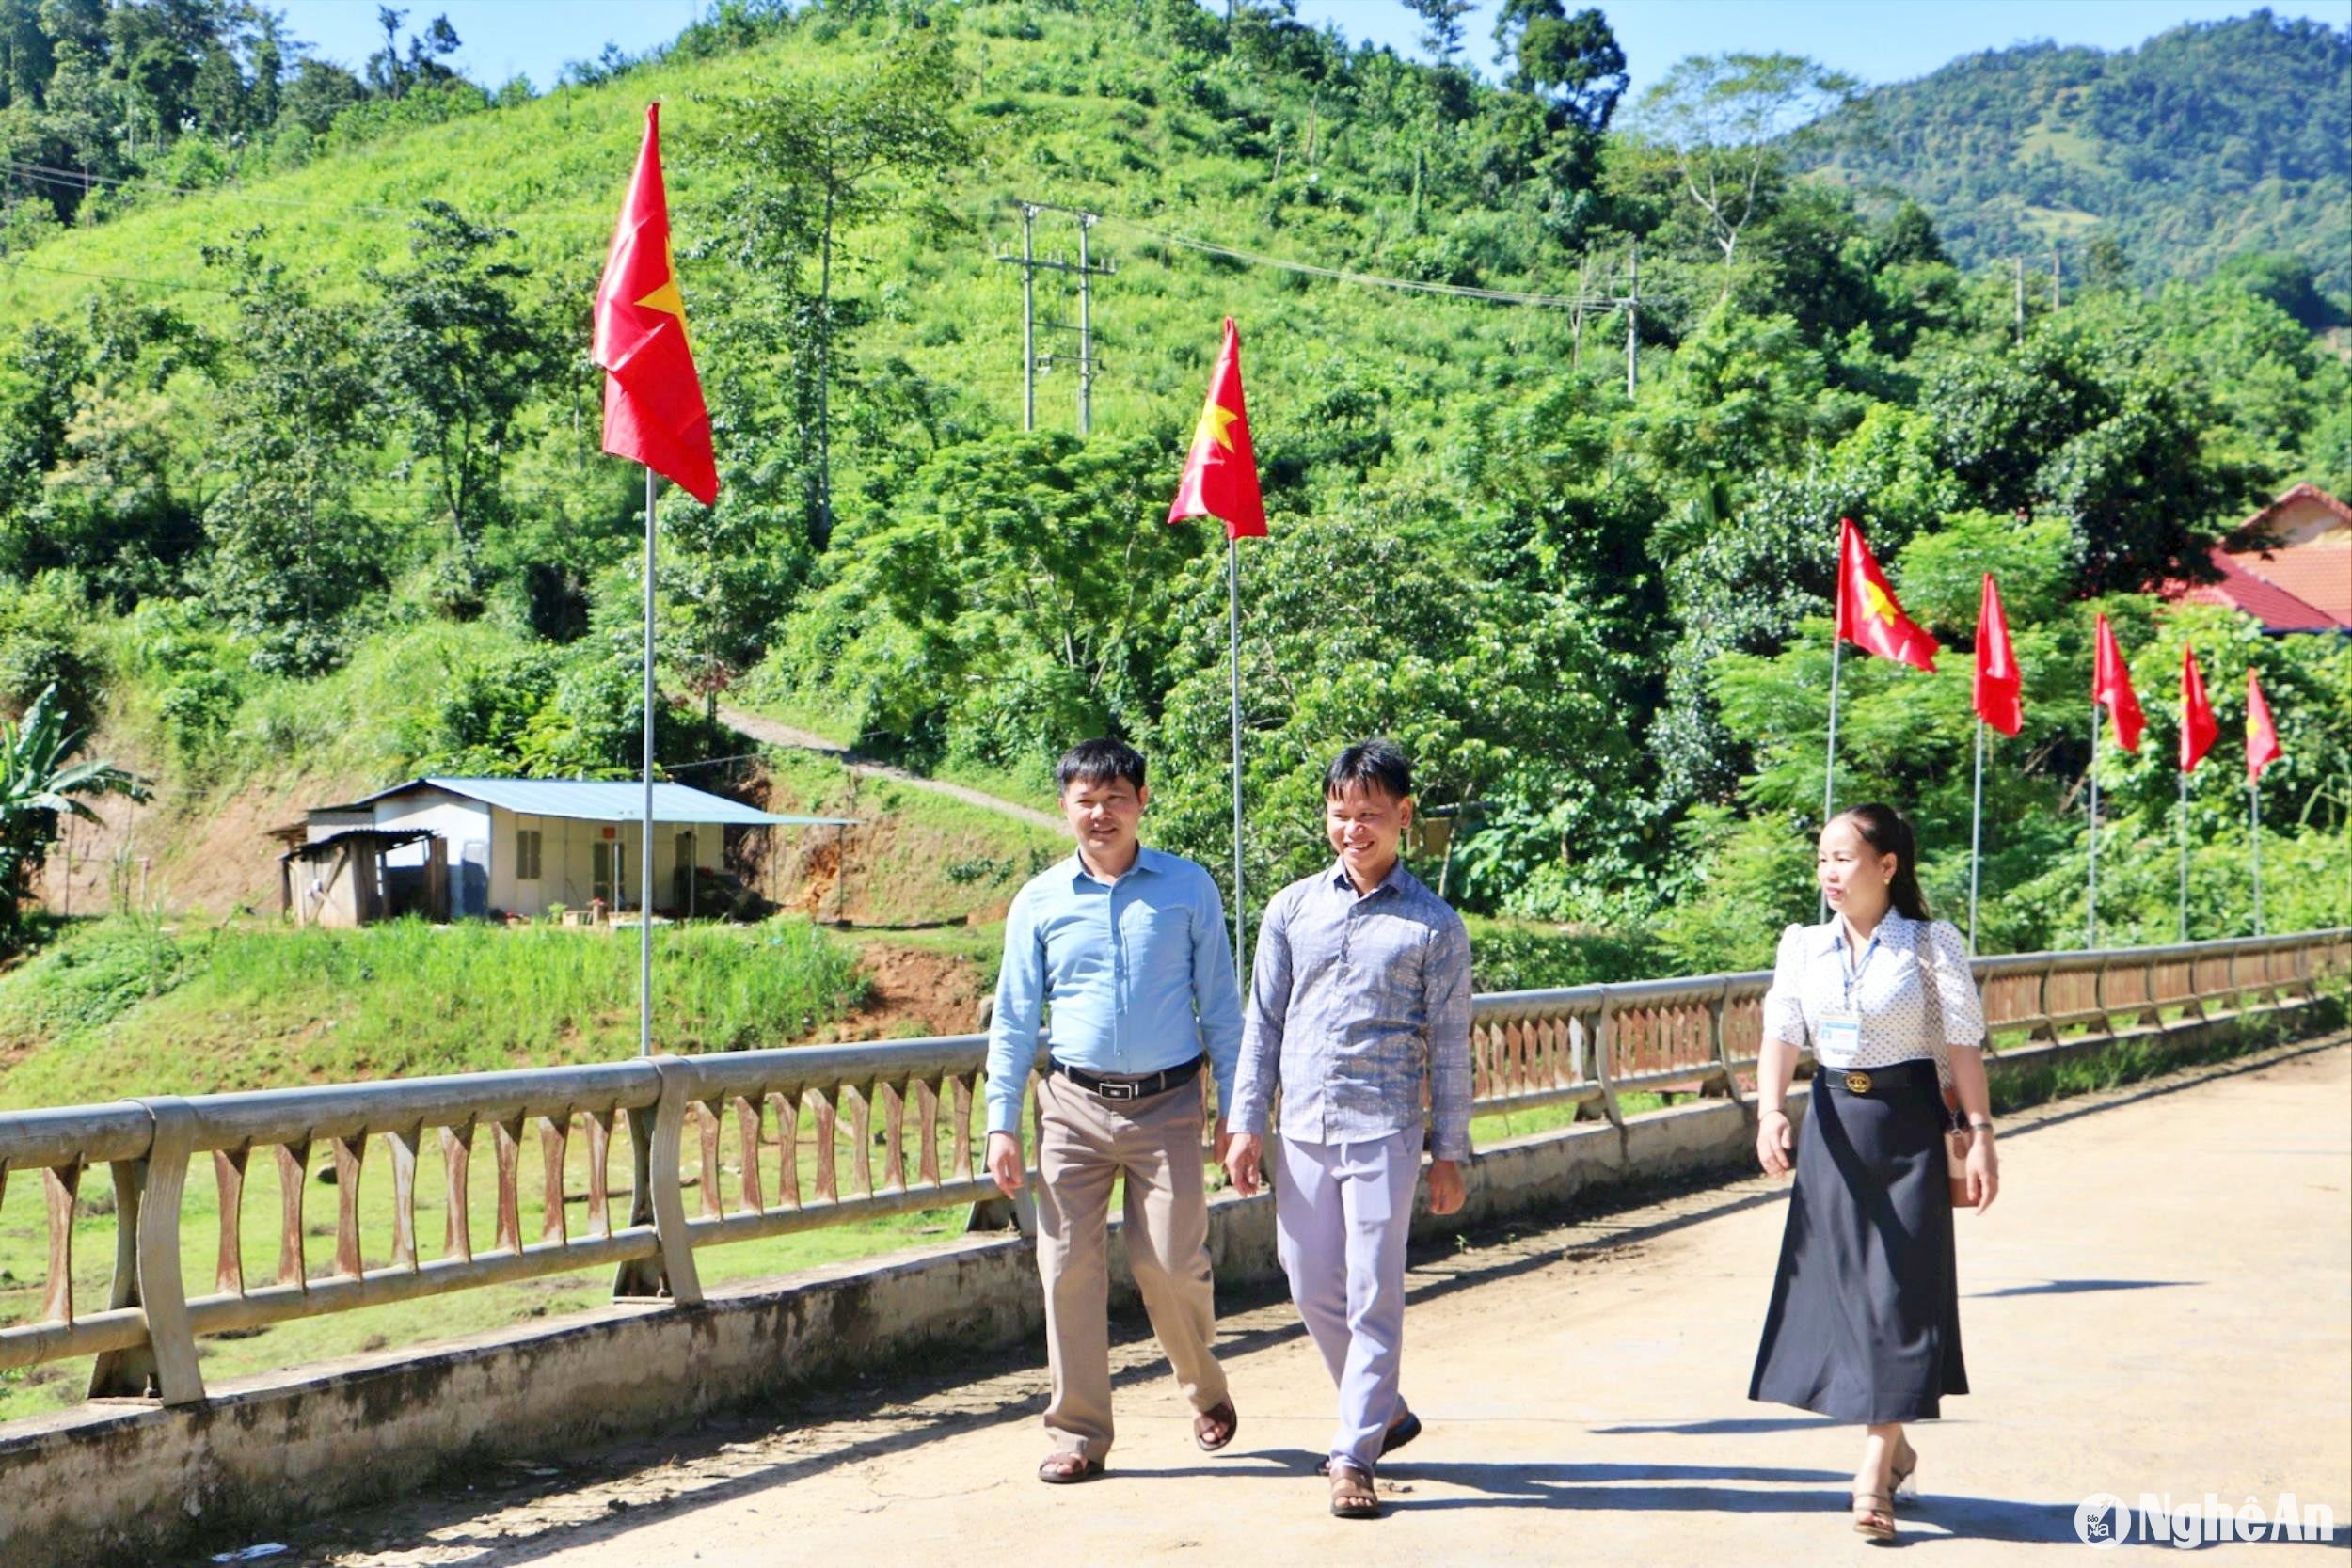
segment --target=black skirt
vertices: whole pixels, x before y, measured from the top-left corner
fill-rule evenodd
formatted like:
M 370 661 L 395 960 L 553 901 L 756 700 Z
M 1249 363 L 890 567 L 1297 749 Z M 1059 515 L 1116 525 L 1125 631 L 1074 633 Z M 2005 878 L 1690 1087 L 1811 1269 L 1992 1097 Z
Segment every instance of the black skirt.
M 1922 1060 L 1869 1070 L 1869 1093 L 1850 1091 L 1845 1071 L 1824 1068 L 1814 1080 L 1773 1290 L 1750 1387 L 1750 1399 L 1797 1406 L 1844 1422 L 1879 1423 L 1937 1418 L 1941 1396 L 1968 1392 L 1960 1339 L 1953 1227 L 1943 1132 L 1945 1113 L 1932 1062 Z

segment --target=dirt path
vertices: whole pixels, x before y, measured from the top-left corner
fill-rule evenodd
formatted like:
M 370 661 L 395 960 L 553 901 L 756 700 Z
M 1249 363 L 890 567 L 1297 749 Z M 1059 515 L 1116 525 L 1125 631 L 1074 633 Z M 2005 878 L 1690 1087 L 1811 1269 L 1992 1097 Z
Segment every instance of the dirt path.
M 853 774 L 863 777 L 882 778 L 1059 832 L 1066 826 L 1054 815 L 963 785 L 920 776 L 898 767 L 867 759 L 825 737 L 723 703 L 716 707 L 718 720 L 739 732 L 763 743 L 820 753 L 842 762 Z
M 1371 1526 L 1331 1521 L 1308 1469 L 1330 1425 L 1330 1387 L 1285 1302 L 1226 1302 L 1219 1328 L 1243 1421 L 1234 1449 L 1213 1459 L 1195 1451 L 1166 1370 L 1135 1323 L 1119 1350 L 1120 1441 L 1104 1481 L 1051 1491 L 1033 1482 L 1044 1378 L 1038 1346 L 940 1369 L 882 1369 L 864 1386 L 630 1446 L 496 1470 L 301 1534 L 281 1563 L 343 1568 L 589 1568 L 653 1562 L 758 1568 L 784 1561 L 1438 1565 L 1771 1563 L 1861 1560 L 1843 1511 L 1857 1433 L 1742 1398 L 1784 1215 L 1782 1186 L 1759 1178 L 1595 1219 L 1416 1258 L 1406 1383 L 1429 1430 L 1381 1472 L 1390 1517 Z M 1962 1216 L 1963 1307 L 1973 1393 L 1914 1430 L 1927 1497 L 1901 1505 L 1904 1531 L 1940 1564 L 2081 1563 L 2075 1508 L 2093 1492 L 2273 1504 L 2281 1490 L 2333 1508 L 2340 1548 L 2352 1517 L 2352 1347 L 2344 1314 L 2352 1274 L 2352 1047 L 2295 1048 L 2015 1116 L 2004 1128 L 2006 1194 L 1988 1217 Z M 2343 1563 L 2341 1549 L 2275 1544 L 2219 1548 L 2225 1560 Z

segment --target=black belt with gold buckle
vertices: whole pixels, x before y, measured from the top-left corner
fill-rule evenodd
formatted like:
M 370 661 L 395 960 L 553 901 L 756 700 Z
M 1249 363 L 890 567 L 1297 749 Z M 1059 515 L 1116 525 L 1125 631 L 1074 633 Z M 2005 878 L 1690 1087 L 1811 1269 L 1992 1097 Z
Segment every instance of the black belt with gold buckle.
M 1197 1056 L 1190 1061 L 1156 1073 L 1137 1078 L 1106 1078 L 1049 1057 L 1049 1069 L 1070 1079 L 1073 1083 L 1104 1100 L 1122 1102 L 1142 1100 L 1177 1088 L 1197 1077 L 1205 1062 L 1205 1056 Z
M 1866 1096 L 1871 1092 L 1874 1081 L 1867 1071 L 1853 1070 L 1844 1074 L 1843 1081 L 1848 1091 L 1854 1094 Z

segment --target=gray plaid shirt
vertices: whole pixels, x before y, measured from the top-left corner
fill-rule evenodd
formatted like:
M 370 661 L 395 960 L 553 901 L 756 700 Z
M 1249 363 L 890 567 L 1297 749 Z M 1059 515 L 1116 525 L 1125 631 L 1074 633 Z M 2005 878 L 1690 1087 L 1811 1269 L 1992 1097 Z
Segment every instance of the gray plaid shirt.
M 1277 1085 L 1283 1094 L 1279 1131 L 1287 1138 L 1327 1144 L 1385 1137 L 1422 1124 L 1422 1084 L 1428 1083 L 1435 1158 L 1462 1161 L 1470 1155 L 1471 977 L 1469 937 L 1461 918 L 1399 863 L 1378 887 L 1359 896 L 1341 865 L 1288 885 L 1269 902 L 1260 932 L 1229 1129 L 1263 1134 Z

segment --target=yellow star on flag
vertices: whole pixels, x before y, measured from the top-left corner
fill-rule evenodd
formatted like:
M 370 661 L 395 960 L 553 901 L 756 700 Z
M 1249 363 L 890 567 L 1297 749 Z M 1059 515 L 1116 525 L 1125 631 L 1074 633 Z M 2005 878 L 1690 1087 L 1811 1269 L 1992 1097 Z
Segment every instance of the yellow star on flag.
M 1885 591 L 1877 582 L 1865 580 L 1865 613 L 1870 619 L 1892 625 L 1897 617 L 1896 608 Z
M 666 274 L 663 281 L 657 289 L 634 302 L 637 306 L 672 315 L 677 320 L 680 331 L 685 333 L 686 322 L 683 296 L 678 287 L 674 257 L 665 242 L 665 260 Z
M 1234 411 L 1211 401 L 1205 404 L 1196 429 L 1192 444 L 1197 451 L 1206 440 L 1228 451 L 1234 450 L 1229 428 L 1240 416 Z

